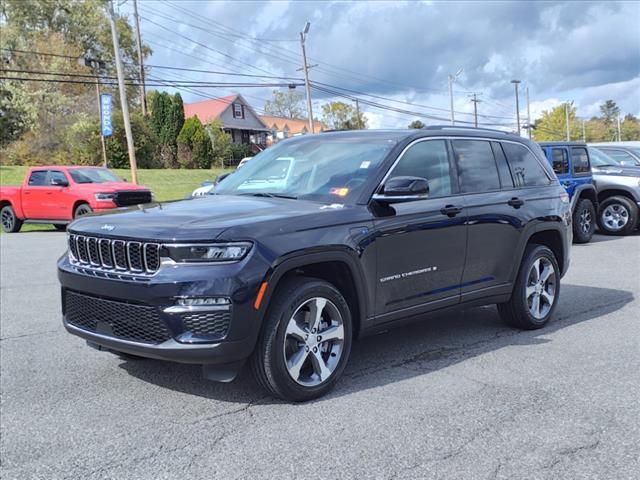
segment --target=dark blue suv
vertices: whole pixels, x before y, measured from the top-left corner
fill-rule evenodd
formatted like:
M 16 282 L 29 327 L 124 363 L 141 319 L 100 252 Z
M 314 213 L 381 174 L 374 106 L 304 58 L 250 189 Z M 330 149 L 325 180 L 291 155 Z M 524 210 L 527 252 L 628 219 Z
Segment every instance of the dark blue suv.
M 597 198 L 596 190 L 593 181 L 589 153 L 585 143 L 573 142 L 541 142 L 540 144 L 557 177 L 570 196 L 573 219 L 574 243 L 588 243 L 591 239 L 595 230 L 596 224 Z

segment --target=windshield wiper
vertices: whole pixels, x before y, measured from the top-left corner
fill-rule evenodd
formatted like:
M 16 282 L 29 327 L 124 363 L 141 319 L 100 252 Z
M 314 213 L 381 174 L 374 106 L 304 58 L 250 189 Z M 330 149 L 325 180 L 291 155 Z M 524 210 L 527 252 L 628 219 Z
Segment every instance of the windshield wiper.
M 242 193 L 238 195 L 249 196 L 263 197 L 274 198 L 297 199 L 298 197 L 296 196 L 276 193 L 266 192 L 254 192 L 250 193 Z

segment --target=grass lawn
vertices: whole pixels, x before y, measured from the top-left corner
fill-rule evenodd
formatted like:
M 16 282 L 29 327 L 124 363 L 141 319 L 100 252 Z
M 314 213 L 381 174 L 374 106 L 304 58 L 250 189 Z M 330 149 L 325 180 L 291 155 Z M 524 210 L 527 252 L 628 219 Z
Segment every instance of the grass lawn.
M 148 187 L 154 192 L 157 200 L 162 201 L 181 199 L 198 187 L 203 181 L 215 179 L 217 175 L 230 170 L 217 168 L 209 170 L 165 169 L 138 169 L 138 183 Z M 23 166 L 0 166 L 0 185 L 18 185 L 22 183 L 27 167 Z M 25 224 L 20 231 L 32 231 L 53 230 L 53 226 L 33 224 Z M 115 174 L 130 180 L 132 175 L 128 169 L 111 169 Z

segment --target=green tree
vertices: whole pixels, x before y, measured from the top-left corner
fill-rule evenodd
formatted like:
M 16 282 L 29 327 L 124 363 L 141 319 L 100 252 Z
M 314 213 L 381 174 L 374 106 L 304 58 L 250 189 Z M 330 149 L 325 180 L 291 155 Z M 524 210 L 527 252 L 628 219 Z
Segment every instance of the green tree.
M 413 129 L 421 129 L 425 127 L 425 124 L 420 120 L 413 120 L 408 126 L 408 128 Z
M 355 107 L 343 102 L 335 101 L 322 105 L 323 121 L 333 129 L 338 130 L 345 130 L 362 129 L 367 128 L 367 120 L 361 111 L 359 118 Z
M 186 120 L 177 138 L 178 152 L 178 162 L 181 167 L 186 168 L 210 168 L 213 159 L 212 144 L 208 134 L 203 125 L 198 118 L 194 116 Z
M 215 120 L 207 124 L 205 127 L 211 141 L 212 147 L 212 155 L 213 157 L 211 166 L 216 166 L 225 167 L 225 162 L 229 163 L 232 157 L 232 147 L 231 149 L 232 141 L 231 136 L 222 130 L 222 124 L 220 120 Z
M 608 100 L 600 106 L 600 109 L 604 123 L 608 126 L 615 123 L 620 113 L 620 109 L 614 100 Z
M 162 159 L 163 166 L 170 167 L 175 165 L 177 158 L 177 139 L 185 123 L 183 102 L 179 92 L 172 96 L 166 92 L 154 92 L 148 97 L 152 100 L 151 107 L 151 113 L 149 121 L 151 127 L 158 139 L 158 144 L 156 147 L 158 157 Z
M 640 141 L 640 122 L 638 118 L 631 114 L 627 114 L 621 123 L 621 141 Z
M 557 141 L 566 140 L 566 115 L 565 110 L 568 104 L 562 104 L 548 111 L 544 111 L 541 118 L 535 121 L 534 132 L 535 141 Z M 569 104 L 569 114 L 570 136 L 571 140 L 577 140 L 582 138 L 581 123 L 576 118 L 576 108 Z
M 265 102 L 264 110 L 266 114 L 274 116 L 293 119 L 308 118 L 304 104 L 304 97 L 302 93 L 292 89 L 285 90 L 274 90 L 272 93 L 273 98 Z

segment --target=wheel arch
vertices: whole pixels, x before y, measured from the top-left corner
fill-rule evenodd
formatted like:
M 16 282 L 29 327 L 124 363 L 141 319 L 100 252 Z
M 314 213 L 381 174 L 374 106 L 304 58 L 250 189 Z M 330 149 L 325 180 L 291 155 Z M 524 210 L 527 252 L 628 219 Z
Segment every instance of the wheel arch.
M 545 246 L 552 250 L 556 258 L 561 275 L 564 275 L 565 271 L 565 255 L 568 253 L 563 250 L 565 250 L 562 236 L 559 230 L 554 228 L 550 229 L 545 229 L 534 232 L 527 240 L 526 245 L 536 244 Z
M 91 202 L 85 199 L 79 199 L 74 201 L 70 214 L 70 217 L 73 221 L 75 213 L 75 212 L 78 207 L 83 204 L 85 204 L 91 207 Z
M 631 201 L 635 203 L 636 201 L 632 193 L 626 189 L 618 188 L 608 188 L 598 192 L 598 202 L 601 203 L 607 199 L 614 196 L 622 196 L 627 198 Z
M 275 262 L 265 278 L 268 285 L 259 308 L 264 314 L 270 303 L 273 295 L 282 282 L 294 276 L 304 276 L 317 278 L 327 281 L 336 287 L 344 297 L 350 307 L 354 323 L 354 338 L 358 336 L 366 318 L 368 305 L 365 280 L 355 253 L 346 248 L 321 251 L 307 252 L 299 252 L 285 257 Z
M 583 185 L 577 188 L 573 198 L 577 198 L 576 199 L 573 206 L 574 208 L 578 201 L 582 199 L 589 199 L 593 204 L 597 212 L 598 206 L 598 196 L 595 187 L 591 184 L 586 184 L 588 185 Z

